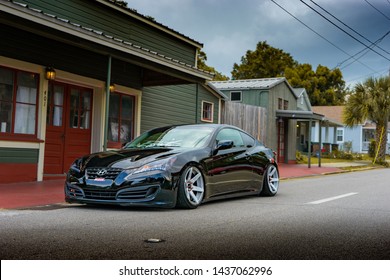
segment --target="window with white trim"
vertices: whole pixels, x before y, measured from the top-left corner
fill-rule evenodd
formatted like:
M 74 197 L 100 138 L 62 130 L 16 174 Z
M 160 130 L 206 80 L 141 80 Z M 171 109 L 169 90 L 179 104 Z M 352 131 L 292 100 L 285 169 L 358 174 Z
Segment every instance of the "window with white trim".
M 134 124 L 135 104 L 135 97 L 133 96 L 117 92 L 115 92 L 110 94 L 109 108 L 108 139 L 108 146 L 111 148 L 120 148 L 124 144 L 130 141 L 134 138 L 134 130 L 135 122 Z
M 213 122 L 214 106 L 214 104 L 210 102 L 204 101 L 202 101 L 202 116 L 201 121 L 208 122 Z
M 336 137 L 337 142 L 344 142 L 344 128 L 337 128 L 337 132 Z

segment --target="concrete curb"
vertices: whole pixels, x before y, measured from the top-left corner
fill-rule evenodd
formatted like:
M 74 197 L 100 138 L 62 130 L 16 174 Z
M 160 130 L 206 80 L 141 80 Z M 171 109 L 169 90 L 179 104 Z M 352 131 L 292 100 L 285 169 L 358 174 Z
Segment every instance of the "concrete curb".
M 321 173 L 317 173 L 304 175 L 292 177 L 281 177 L 280 179 L 281 181 L 295 179 L 306 178 L 310 178 L 316 176 L 321 176 L 332 175 L 348 173 L 363 171 L 373 170 L 376 169 L 381 169 L 386 167 L 378 166 L 367 166 L 365 167 L 356 168 L 348 169 L 342 169 L 347 167 L 340 167 L 340 171 L 333 171 Z

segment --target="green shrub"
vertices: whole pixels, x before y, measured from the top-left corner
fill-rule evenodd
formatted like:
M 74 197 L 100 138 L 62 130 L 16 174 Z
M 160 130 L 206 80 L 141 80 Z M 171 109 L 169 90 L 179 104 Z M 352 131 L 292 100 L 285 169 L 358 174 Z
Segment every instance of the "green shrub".
M 350 153 L 351 153 L 352 149 L 352 141 L 348 141 L 344 142 L 344 148 L 345 152 Z
M 363 160 L 364 158 L 365 157 L 361 154 L 354 154 L 353 156 L 355 160 Z
M 299 163 L 304 162 L 304 157 L 301 153 L 300 151 L 296 151 L 296 161 Z

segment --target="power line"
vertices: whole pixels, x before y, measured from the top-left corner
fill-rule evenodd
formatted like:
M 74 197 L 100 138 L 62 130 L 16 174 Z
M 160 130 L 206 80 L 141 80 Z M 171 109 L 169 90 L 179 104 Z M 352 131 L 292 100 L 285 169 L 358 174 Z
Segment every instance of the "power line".
M 365 48 L 363 49 L 352 56 L 352 58 L 356 56 L 365 51 L 366 49 L 366 52 L 357 58 L 358 60 L 368 53 L 370 50 L 367 48 Z M 373 45 L 376 45 L 382 41 L 386 36 L 390 34 L 390 31 L 389 31 L 385 34 L 375 42 L 374 41 Z M 335 68 L 337 68 L 339 67 L 346 62 L 351 59 L 351 57 L 350 57 L 341 62 L 339 62 Z M 344 69 L 356 61 L 353 61 L 351 62 L 345 66 L 339 69 Z
M 345 23 L 339 19 L 331 13 L 312 0 L 309 0 L 318 7 L 329 15 L 348 28 L 366 40 L 371 43 L 370 47 L 371 47 L 375 46 L 383 51 L 388 54 L 390 54 L 389 52 L 377 45 L 389 34 L 390 34 L 390 30 L 380 38 L 377 41 L 373 42 Z M 370 49 L 366 48 L 365 48 L 353 55 L 352 57 L 348 58 L 341 62 L 337 64 L 338 65 L 334 68 L 338 68 L 343 64 L 349 60 L 364 52 L 362 55 L 357 58 L 358 60 L 368 53 Z M 344 69 L 355 62 L 356 61 L 353 61 L 341 68 L 339 69 Z M 365 52 L 363 51 L 368 50 Z
M 372 4 L 368 1 L 366 0 L 364 1 L 367 3 L 378 12 L 383 15 L 386 19 L 390 20 L 390 18 L 386 15 L 383 13 Z M 390 3 L 389 0 L 388 2 Z
M 367 41 L 371 43 L 374 47 L 375 46 L 384 52 L 388 54 L 390 54 L 388 51 L 382 48 L 375 43 L 368 39 L 368 38 L 361 34 L 357 31 L 339 19 L 331 13 L 329 12 L 318 4 L 312 0 L 309 0 L 318 7 L 329 15 L 333 18 L 335 19 L 343 25 L 351 30 Z
M 373 49 L 369 46 L 346 31 L 330 20 L 315 9 L 302 0 L 300 0 L 300 1 L 312 10 L 318 14 L 333 25 L 342 31 L 355 40 L 380 56 L 385 59 L 389 61 L 390 61 L 390 59 L 386 57 L 380 53 Z
M 336 48 L 345 54 L 352 58 L 359 63 L 367 68 L 372 71 L 376 71 L 375 70 L 355 58 L 344 50 L 339 47 L 335 44 L 320 34 L 312 28 L 296 17 L 283 7 L 273 0 L 269 0 L 272 2 L 288 14 L 303 25 L 317 35 Z

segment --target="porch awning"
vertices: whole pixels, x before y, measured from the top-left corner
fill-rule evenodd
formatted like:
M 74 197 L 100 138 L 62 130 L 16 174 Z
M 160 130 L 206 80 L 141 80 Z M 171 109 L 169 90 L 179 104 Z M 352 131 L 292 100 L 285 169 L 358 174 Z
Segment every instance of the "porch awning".
M 329 126 L 339 127 L 343 127 L 344 125 L 336 121 L 327 118 L 323 115 L 316 113 L 312 111 L 292 110 L 276 110 L 276 117 L 281 118 L 290 119 L 301 120 L 305 120 L 310 121 L 308 120 L 320 121 L 327 124 Z
M 91 29 L 74 23 L 67 19 L 63 19 L 53 15 L 45 13 L 37 9 L 34 9 L 25 4 L 18 3 L 13 1 L 0 1 L 0 22 L 24 30 L 61 42 L 107 56 L 142 67 L 146 70 L 144 73 L 146 81 L 151 85 L 155 85 L 167 83 L 173 84 L 182 83 L 194 83 L 198 82 L 203 83 L 210 80 L 214 77 L 213 73 L 201 70 L 196 67 L 154 51 L 110 35 L 98 30 Z
M 316 113 L 312 111 L 290 110 L 276 110 L 276 117 L 282 119 L 290 119 L 308 121 L 311 123 L 311 121 L 319 121 L 320 127 L 319 125 L 320 137 L 320 146 L 322 146 L 322 136 L 321 138 L 322 125 L 325 124 L 326 126 L 339 127 L 343 127 L 344 125 L 333 120 L 329 119 L 328 119 L 323 115 Z M 311 154 L 309 151 L 308 156 L 308 168 L 312 167 L 311 166 Z M 320 148 L 319 157 L 318 166 L 321 167 L 321 150 Z M 309 130 L 309 148 L 311 145 L 311 130 Z

